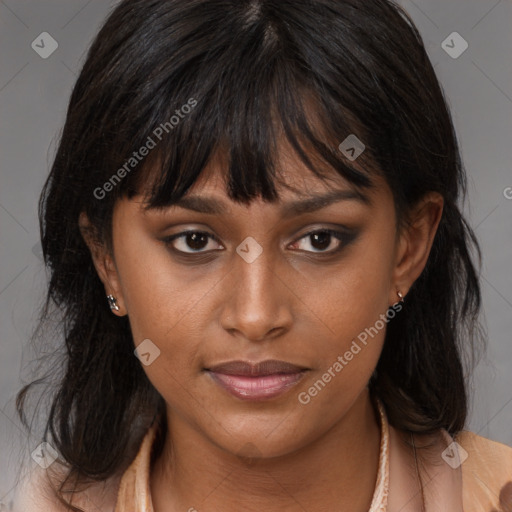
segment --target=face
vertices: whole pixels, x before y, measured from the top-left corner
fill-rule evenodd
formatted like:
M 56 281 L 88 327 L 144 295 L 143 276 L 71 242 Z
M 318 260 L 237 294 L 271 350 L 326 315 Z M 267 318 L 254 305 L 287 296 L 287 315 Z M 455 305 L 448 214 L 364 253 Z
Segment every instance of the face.
M 142 196 L 117 202 L 113 217 L 113 254 L 106 266 L 94 259 L 107 292 L 116 296 L 120 308 L 119 315 L 128 314 L 135 345 L 140 347 L 144 371 L 167 404 L 169 416 L 230 453 L 241 453 L 245 446 L 255 446 L 266 456 L 283 455 L 313 442 L 341 420 L 367 385 L 382 350 L 388 308 L 398 301 L 397 290 L 405 294 L 423 267 L 437 223 L 435 212 L 409 236 L 397 236 L 393 196 L 384 181 L 376 181 L 377 187 L 361 199 L 347 182 L 335 175 L 327 182 L 318 179 L 295 158 L 282 159 L 286 187 L 280 187 L 280 200 L 269 204 L 257 199 L 247 206 L 229 200 L 221 172 L 212 164 L 186 196 L 188 202 L 157 211 L 144 212 Z M 314 202 L 310 199 L 328 195 L 332 198 Z

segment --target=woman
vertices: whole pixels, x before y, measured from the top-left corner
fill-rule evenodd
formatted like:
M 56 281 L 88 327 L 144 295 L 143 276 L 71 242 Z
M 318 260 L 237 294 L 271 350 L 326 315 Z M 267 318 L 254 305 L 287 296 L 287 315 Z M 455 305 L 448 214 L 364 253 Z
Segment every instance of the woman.
M 417 30 L 402 9 L 385 0 L 231 0 L 124 0 L 116 7 L 94 41 L 72 95 L 60 145 L 40 203 L 43 251 L 51 272 L 45 319 L 52 301 L 59 306 L 64 319 L 65 367 L 48 416 L 46 469 L 34 473 L 21 510 L 106 510 L 118 512 L 231 511 L 512 511 L 512 449 L 464 430 L 468 406 L 464 361 L 473 355 L 478 340 L 479 282 L 470 252 L 479 248 L 459 209 L 466 182 L 449 111 Z M 27 388 L 17 398 L 22 418 Z

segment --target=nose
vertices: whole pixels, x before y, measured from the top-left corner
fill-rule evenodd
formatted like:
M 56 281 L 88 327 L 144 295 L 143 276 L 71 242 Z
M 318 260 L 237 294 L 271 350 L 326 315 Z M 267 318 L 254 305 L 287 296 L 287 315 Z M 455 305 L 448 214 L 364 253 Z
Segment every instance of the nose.
M 223 328 L 233 336 L 251 341 L 263 341 L 280 336 L 290 329 L 293 321 L 292 308 L 293 295 L 286 283 L 286 276 L 280 272 L 265 251 L 254 261 L 249 263 L 237 256 L 234 263 L 234 267 L 230 275 L 228 292 L 224 301 L 220 320 Z

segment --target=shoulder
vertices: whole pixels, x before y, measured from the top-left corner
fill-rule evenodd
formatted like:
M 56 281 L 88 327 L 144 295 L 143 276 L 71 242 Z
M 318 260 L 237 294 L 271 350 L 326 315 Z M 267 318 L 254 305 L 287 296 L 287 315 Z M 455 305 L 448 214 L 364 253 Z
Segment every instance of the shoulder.
M 421 456 L 420 473 L 428 484 L 424 487 L 427 510 L 438 512 L 453 511 L 462 512 L 512 512 L 512 448 L 477 435 L 469 431 L 463 431 L 452 437 L 446 430 L 442 429 L 430 435 L 414 435 L 415 445 L 418 449 L 418 460 Z M 394 449 L 390 450 L 390 474 L 393 475 L 394 485 L 390 485 L 389 502 L 392 510 L 416 511 L 420 509 L 422 503 L 413 503 L 414 498 L 419 495 L 417 482 L 413 475 L 415 474 L 414 459 L 410 454 L 407 438 L 410 434 L 390 428 L 391 440 Z
M 504 510 L 512 510 L 512 447 L 491 440 L 466 430 L 461 432 L 455 437 L 460 455 L 462 466 L 464 500 L 468 503 L 477 502 L 486 507 L 500 507 Z
M 85 512 L 114 512 L 121 498 L 130 490 L 129 486 L 136 472 L 137 485 L 148 484 L 148 469 L 154 437 L 158 430 L 157 422 L 148 428 L 138 430 L 133 445 L 129 447 L 126 460 L 119 469 L 117 474 L 105 480 L 81 485 L 77 491 L 64 493 L 64 497 L 67 502 Z M 25 470 L 25 474 L 15 491 L 13 512 L 69 512 L 69 508 L 59 501 L 54 490 L 63 482 L 67 473 L 67 466 L 56 461 L 47 469 L 43 469 L 37 465 Z M 147 470 L 140 474 L 141 461 L 146 461 L 142 466 Z M 141 435 L 143 441 L 138 440 Z
M 62 467 L 51 473 L 40 468 L 36 468 L 29 471 L 17 487 L 14 499 L 14 512 L 69 512 L 69 508 L 60 502 L 53 489 L 63 478 L 65 471 Z M 71 502 L 73 506 L 81 508 L 86 512 L 114 512 L 117 495 L 118 479 L 114 478 L 107 481 L 92 484 L 74 493 L 71 498 L 71 493 L 65 494 L 66 500 Z

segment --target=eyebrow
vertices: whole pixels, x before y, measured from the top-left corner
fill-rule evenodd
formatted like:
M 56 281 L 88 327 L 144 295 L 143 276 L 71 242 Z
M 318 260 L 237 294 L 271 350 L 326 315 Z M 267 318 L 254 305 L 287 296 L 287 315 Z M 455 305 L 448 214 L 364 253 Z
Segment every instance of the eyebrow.
M 346 200 L 355 200 L 367 205 L 370 204 L 369 198 L 365 195 L 358 191 L 346 190 L 333 190 L 321 195 L 311 195 L 305 198 L 284 203 L 281 209 L 281 214 L 283 218 L 288 218 L 297 215 L 309 213 L 325 208 L 334 203 Z M 223 201 L 214 198 L 194 195 L 184 197 L 170 205 L 169 208 L 177 207 L 205 214 L 220 215 L 228 213 L 228 209 Z

